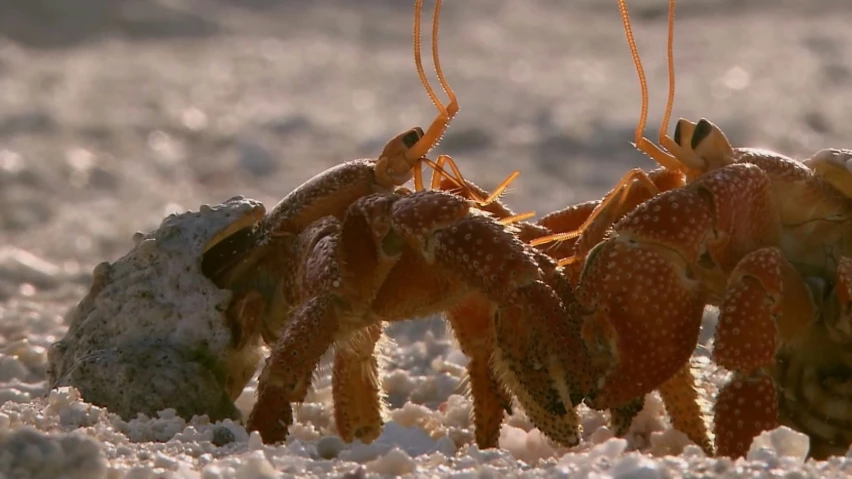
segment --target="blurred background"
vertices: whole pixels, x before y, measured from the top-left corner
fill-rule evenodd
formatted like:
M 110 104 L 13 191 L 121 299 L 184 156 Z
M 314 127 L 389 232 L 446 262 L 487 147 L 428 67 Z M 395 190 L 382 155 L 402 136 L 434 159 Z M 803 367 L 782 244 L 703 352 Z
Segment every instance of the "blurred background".
M 411 49 L 412 2 L 408 0 L 3 0 L 0 4 L 0 301 L 39 294 L 43 301 L 64 308 L 75 304 L 89 286 L 91 269 L 97 262 L 116 259 L 130 249 L 132 232 L 155 228 L 165 214 L 221 201 L 239 193 L 261 200 L 270 208 L 296 186 L 330 166 L 356 158 L 376 155 L 391 136 L 414 125 L 428 126 L 436 114 L 417 79 Z M 602 196 L 629 167 L 653 168 L 654 164 L 629 146 L 640 106 L 638 85 L 614 0 L 445 0 L 439 43 L 443 68 L 459 98 L 462 109 L 437 151 L 454 157 L 468 178 L 489 189 L 516 168 L 522 173 L 505 200 L 518 210 L 545 212 Z M 720 125 L 736 145 L 770 147 L 801 158 L 823 147 L 852 147 L 852 53 L 852 2 L 841 0 L 683 0 L 678 4 L 675 42 L 677 92 L 673 117 L 708 118 Z M 665 44 L 666 0 L 631 0 L 629 4 L 651 91 L 648 137 L 655 138 L 666 95 Z M 432 3 L 427 1 L 425 23 L 430 21 Z

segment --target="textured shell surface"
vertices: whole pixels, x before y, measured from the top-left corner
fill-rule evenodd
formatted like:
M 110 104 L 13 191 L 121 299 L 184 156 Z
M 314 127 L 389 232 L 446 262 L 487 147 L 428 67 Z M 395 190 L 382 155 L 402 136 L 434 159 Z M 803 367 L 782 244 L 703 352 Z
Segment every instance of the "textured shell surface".
M 137 366 L 128 374 L 127 364 L 149 361 L 152 370 L 175 367 L 174 380 L 189 375 L 189 367 L 179 363 L 192 361 L 216 377 L 216 382 L 227 382 L 228 369 L 235 367 L 234 362 L 253 365 L 261 353 L 255 344 L 243 351 L 234 351 L 231 333 L 224 314 L 231 298 L 231 292 L 220 289 L 201 272 L 204 251 L 234 232 L 257 223 L 266 213 L 261 202 L 238 196 L 216 206 L 202 205 L 199 210 L 170 215 L 164 219 L 158 228 L 146 234 L 138 233 L 134 236 L 135 246 L 123 257 L 112 263 L 104 262 L 95 267 L 91 289 L 87 295 L 68 315 L 69 330 L 64 338 L 53 345 L 49 354 L 49 380 L 55 385 L 62 383 L 87 383 L 95 380 L 89 376 L 138 375 Z M 114 388 L 121 378 L 101 377 L 97 381 L 115 381 Z M 124 370 L 106 365 L 123 363 Z

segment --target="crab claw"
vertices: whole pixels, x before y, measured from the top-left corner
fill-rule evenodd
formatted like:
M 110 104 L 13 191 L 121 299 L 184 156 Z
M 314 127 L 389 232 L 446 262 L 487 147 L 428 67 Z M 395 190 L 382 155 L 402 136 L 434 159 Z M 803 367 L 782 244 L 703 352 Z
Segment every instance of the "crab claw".
M 427 262 L 438 265 L 495 305 L 492 315 L 495 333 L 493 363 L 497 376 L 515 395 L 536 426 L 553 439 L 565 445 L 575 445 L 579 440 L 579 423 L 574 407 L 584 391 L 575 378 L 590 376 L 588 358 L 576 328 L 566 321 L 569 315 L 562 297 L 547 283 L 552 279 L 541 269 L 539 253 L 522 242 L 503 225 L 483 214 L 467 214 L 470 203 L 438 191 L 421 191 L 399 200 L 394 206 L 394 227 L 413 248 L 419 249 Z M 441 219 L 433 224 L 444 227 L 429 229 L 422 219 L 427 216 Z
M 590 399 L 591 406 L 601 409 L 619 406 L 656 389 L 684 365 L 694 350 L 699 332 L 704 305 L 698 282 L 688 275 L 688 265 L 699 257 L 699 245 L 712 226 L 709 208 L 696 191 L 674 190 L 642 204 L 615 226 L 616 234 L 589 251 L 577 291 L 577 298 L 586 315 L 582 333 L 593 360 L 606 374 Z M 692 204 L 690 210 L 680 205 Z M 682 228 L 685 222 L 693 227 Z
M 515 395 L 532 422 L 537 427 L 546 435 L 560 444 L 571 447 L 579 443 L 580 435 L 579 419 L 575 408 L 585 395 L 587 389 L 583 380 L 592 377 L 590 363 L 584 347 L 576 331 L 565 319 L 568 315 L 568 311 L 551 288 L 541 281 L 536 281 L 521 288 L 503 300 L 496 314 L 495 325 L 497 348 L 494 354 L 493 363 L 498 375 Z

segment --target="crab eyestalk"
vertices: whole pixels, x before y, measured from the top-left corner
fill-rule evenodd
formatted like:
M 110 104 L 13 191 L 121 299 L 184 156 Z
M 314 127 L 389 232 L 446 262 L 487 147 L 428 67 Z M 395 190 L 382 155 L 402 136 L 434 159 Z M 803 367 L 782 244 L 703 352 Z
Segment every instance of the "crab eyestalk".
M 422 128 L 416 127 L 397 135 L 386 144 L 376 163 L 376 180 L 380 185 L 390 188 L 403 185 L 415 176 L 415 168 L 419 168 L 420 158 L 416 157 L 412 158 L 410 154 L 411 149 L 420 141 L 424 134 Z

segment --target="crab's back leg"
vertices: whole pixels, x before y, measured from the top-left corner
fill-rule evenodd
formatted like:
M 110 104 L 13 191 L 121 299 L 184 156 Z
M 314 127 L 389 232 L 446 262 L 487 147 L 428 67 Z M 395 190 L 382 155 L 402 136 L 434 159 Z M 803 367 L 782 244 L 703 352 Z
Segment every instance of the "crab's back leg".
M 356 438 L 367 445 L 379 436 L 384 422 L 382 416 L 384 405 L 381 395 L 380 372 L 380 363 L 376 346 L 383 334 L 383 324 L 379 323 L 368 326 L 365 330 L 354 333 L 349 339 L 336 343 L 332 374 L 332 390 L 335 420 L 338 433 L 345 442 L 350 442 Z
M 618 185 L 605 196 L 601 203 L 578 229 L 580 236 L 575 254 L 582 259 L 592 247 L 602 241 L 606 234 L 615 223 L 640 204 L 663 191 L 667 191 L 684 185 L 684 177 L 679 171 L 664 169 L 658 169 L 646 174 L 642 169 L 633 168 L 620 180 Z
M 762 431 L 778 426 L 777 389 L 771 375 L 777 349 L 783 342 L 792 340 L 801 335 L 814 315 L 814 307 L 807 287 L 794 268 L 788 263 L 779 249 L 771 247 L 756 250 L 743 258 L 732 272 L 720 311 L 719 323 L 716 331 L 713 358 L 717 363 L 733 372 L 733 378 L 720 391 L 716 402 L 714 419 L 717 451 L 720 455 L 735 457 L 745 456 L 754 437 Z
M 562 233 L 577 232 L 589 218 L 601 205 L 601 199 L 570 206 L 550 213 L 536 221 L 536 225 L 546 228 L 548 232 L 545 236 Z M 572 237 L 539 245 L 535 247 L 555 260 L 574 256 L 576 251 L 576 245 L 580 235 L 578 234 Z M 569 277 L 575 285 L 582 265 L 581 261 L 567 267 Z M 537 238 L 529 238 L 529 242 L 544 236 L 539 234 Z
M 491 359 L 494 349 L 494 334 L 492 324 L 494 312 L 493 303 L 480 294 L 474 293 L 447 311 L 445 315 L 451 326 L 461 350 L 470 359 L 466 367 L 469 384 L 469 390 L 473 406 L 471 413 L 474 426 L 476 444 L 480 449 L 497 448 L 504 411 L 511 412 L 511 396 L 495 375 L 491 366 Z

